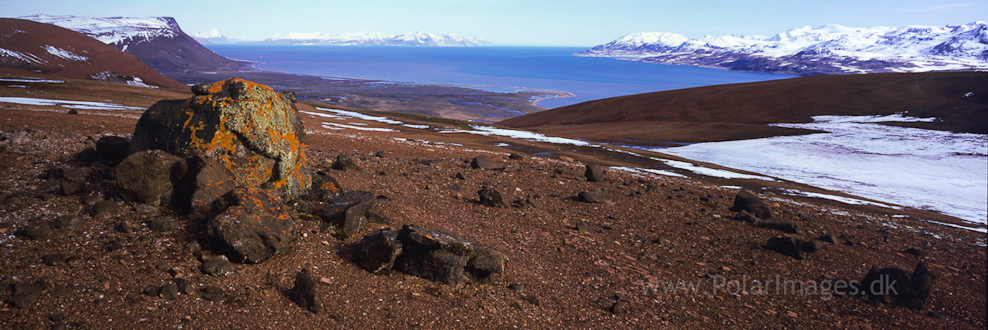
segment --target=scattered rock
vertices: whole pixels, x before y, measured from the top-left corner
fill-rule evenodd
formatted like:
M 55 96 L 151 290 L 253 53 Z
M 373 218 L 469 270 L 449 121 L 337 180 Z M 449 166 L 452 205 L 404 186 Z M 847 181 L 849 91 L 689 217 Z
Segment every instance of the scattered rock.
M 336 179 L 320 171 L 313 177 L 312 186 L 308 193 L 303 198 L 304 200 L 313 201 L 319 201 L 319 202 L 339 197 L 343 194 L 344 191 Z
M 308 311 L 315 313 L 322 311 L 324 305 L 318 295 L 317 287 L 317 283 L 312 277 L 308 269 L 307 268 L 302 270 L 296 275 L 293 288 L 288 290 L 287 295 L 290 299 L 302 308 Z
M 179 290 L 177 284 L 173 282 L 170 282 L 161 287 L 159 294 L 161 297 L 167 300 L 172 300 L 177 299 L 179 294 Z
M 774 218 L 770 218 L 763 220 L 759 220 L 755 222 L 756 226 L 766 228 L 777 230 L 790 233 L 798 233 L 798 225 L 790 221 Z
M 587 182 L 599 182 L 604 181 L 605 172 L 603 167 L 599 165 L 595 164 L 586 164 L 586 168 L 585 175 Z
M 179 224 L 173 217 L 165 216 L 157 217 L 150 220 L 146 223 L 149 229 L 155 231 L 166 232 L 176 230 L 180 228 Z
M 393 269 L 406 273 L 457 287 L 470 283 L 488 281 L 491 274 L 504 272 L 508 261 L 505 256 L 487 247 L 470 242 L 445 232 L 423 229 L 406 224 L 397 234 L 397 240 L 401 245 L 401 250 L 394 260 Z M 391 244 L 388 240 L 393 235 L 389 229 L 371 234 L 378 237 L 362 241 L 377 247 L 358 247 L 358 251 L 366 251 L 355 254 L 355 258 L 368 257 L 366 252 L 375 251 L 383 254 L 372 258 L 384 262 L 375 262 L 364 269 L 382 270 L 398 248 L 391 246 L 380 246 Z
M 201 257 L 203 262 L 201 268 L 203 272 L 212 276 L 225 276 L 233 273 L 235 269 L 234 265 L 230 262 L 226 256 L 222 255 L 213 256 L 205 255 Z
M 924 309 L 926 300 L 929 296 L 936 276 L 930 272 L 925 263 L 920 260 L 912 274 L 900 268 L 881 268 L 873 267 L 861 282 L 861 287 L 872 303 L 884 302 L 903 306 L 915 310 Z
M 514 160 L 521 160 L 525 158 L 525 156 L 517 153 L 512 153 L 509 155 L 509 159 Z
M 38 220 L 32 220 L 23 230 L 23 234 L 27 237 L 34 240 L 46 239 L 54 232 L 51 225 L 48 221 Z
M 611 192 L 607 191 L 598 190 L 596 191 L 588 191 L 580 192 L 577 196 L 577 200 L 581 202 L 590 203 L 615 204 L 618 197 L 616 193 Z
M 782 254 L 790 256 L 797 259 L 806 259 L 813 253 L 817 251 L 818 247 L 816 242 L 811 240 L 804 240 L 791 237 L 774 237 L 769 239 L 766 245 L 766 248 L 773 250 Z
M 616 314 L 620 314 L 625 312 L 626 310 L 626 303 L 620 300 L 618 300 L 613 303 L 608 309 L 609 312 Z
M 466 175 L 462 172 L 458 172 L 455 174 L 455 178 L 461 180 L 467 180 L 467 179 Z
M 820 236 L 817 239 L 821 241 L 833 244 L 837 243 L 836 242 L 835 238 L 830 234 L 824 234 Z
M 903 252 L 920 258 L 927 256 L 927 252 L 924 250 L 913 247 L 910 247 Z
M 488 186 L 483 186 L 478 192 L 480 203 L 483 205 L 493 207 L 506 207 L 507 205 L 504 200 L 500 192 Z
M 132 154 L 142 151 L 158 149 L 184 157 L 211 155 L 233 174 L 238 187 L 257 187 L 267 182 L 275 188 L 275 194 L 286 201 L 299 196 L 309 188 L 311 181 L 302 140 L 305 134 L 304 126 L 290 95 L 275 93 L 270 87 L 235 78 L 231 78 L 208 85 L 197 85 L 195 97 L 185 100 L 167 100 L 158 102 L 145 111 L 137 123 L 128 151 Z
M 71 109 L 67 111 L 67 114 L 71 115 L 75 115 L 79 114 L 79 113 L 77 109 Z
M 541 208 L 541 202 L 534 196 L 530 195 L 523 199 L 517 199 L 511 202 L 512 206 L 520 208 L 528 207 L 537 208 Z
M 116 217 L 124 211 L 124 206 L 120 202 L 111 200 L 106 200 L 95 203 L 89 212 L 93 218 L 101 219 L 110 218 Z
M 7 303 L 17 308 L 26 308 L 32 306 L 38 301 L 46 286 L 44 282 L 40 281 L 29 283 L 21 282 L 12 284 L 13 289 L 12 295 L 8 298 Z
M 398 239 L 398 232 L 392 229 L 381 229 L 363 237 L 354 255 L 353 259 L 356 264 L 367 271 L 377 274 L 392 268 L 396 259 L 402 252 L 403 245 Z
M 578 232 L 582 234 L 592 234 L 593 232 L 590 227 L 586 222 L 580 221 L 575 224 L 575 227 Z
M 756 223 L 759 219 L 755 216 L 746 210 L 742 210 L 736 213 L 735 219 L 750 223 Z
M 68 255 L 63 253 L 58 253 L 54 254 L 49 254 L 42 257 L 43 263 L 48 266 L 55 266 L 65 264 L 68 259 Z
M 344 193 L 338 197 L 328 200 L 326 205 L 323 209 L 319 211 L 318 216 L 324 221 L 335 226 L 340 229 L 340 235 L 347 237 L 353 236 L 369 222 L 386 222 L 385 218 L 376 207 L 376 198 L 374 194 L 366 191 L 353 191 Z
M 476 157 L 471 161 L 471 165 L 473 169 L 494 170 L 502 170 L 506 168 L 506 165 L 494 160 L 489 157 L 481 155 Z
M 388 154 L 387 152 L 383 151 L 379 151 L 375 153 L 375 157 L 380 158 L 385 158 Z
M 181 158 L 161 150 L 150 150 L 135 153 L 127 157 L 115 168 L 114 173 L 118 190 L 125 201 L 155 205 L 172 205 L 173 196 L 176 191 L 174 183 L 180 180 L 187 174 L 187 166 L 185 161 Z
M 86 167 L 80 168 L 67 167 L 57 171 L 58 177 L 59 192 L 67 197 L 84 191 L 87 182 L 91 181 L 96 174 L 96 171 L 91 168 Z
M 115 164 L 119 163 L 128 156 L 127 150 L 130 143 L 127 139 L 115 136 L 107 136 L 99 138 L 95 145 L 95 149 L 99 157 L 111 164 Z
M 758 218 L 767 219 L 772 217 L 769 207 L 760 200 L 757 196 L 746 190 L 740 190 L 735 197 L 734 203 L 730 210 L 736 212 L 747 211 Z
M 223 292 L 221 288 L 214 286 L 205 286 L 202 291 L 204 294 L 204 299 L 215 302 L 223 302 L 224 298 Z
M 81 217 L 77 215 L 67 215 L 56 218 L 53 224 L 55 228 L 60 229 L 73 229 L 79 227 L 82 223 Z
M 232 261 L 246 263 L 257 263 L 265 260 L 277 254 L 287 247 L 295 235 L 295 217 L 284 210 L 284 205 L 278 202 L 276 198 L 264 191 L 254 188 L 239 188 L 232 194 L 231 206 L 222 213 L 211 219 L 207 225 L 207 233 L 217 244 L 223 248 Z
M 337 156 L 334 162 L 331 167 L 336 170 L 347 171 L 360 171 L 361 169 L 354 159 L 348 154 L 343 153 Z

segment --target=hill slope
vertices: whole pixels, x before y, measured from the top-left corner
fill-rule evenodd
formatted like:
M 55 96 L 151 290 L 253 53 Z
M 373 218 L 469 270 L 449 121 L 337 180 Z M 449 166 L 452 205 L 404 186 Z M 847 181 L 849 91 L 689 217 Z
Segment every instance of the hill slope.
M 903 113 L 915 117 L 938 117 L 941 121 L 930 123 L 909 123 L 916 127 L 963 132 L 988 133 L 988 73 L 965 72 L 849 75 L 807 77 L 765 82 L 713 86 L 643 94 L 592 101 L 513 118 L 498 123 L 507 126 L 607 142 L 650 141 L 692 142 L 721 141 L 804 133 L 763 124 L 811 122 L 814 115 L 884 115 Z
M 208 50 L 193 38 L 182 31 L 175 19 L 170 17 L 118 17 L 106 18 L 71 16 L 55 16 L 42 14 L 20 18 L 34 21 L 56 25 L 86 34 L 120 50 L 135 56 L 151 67 L 163 73 L 178 72 L 217 71 L 233 71 L 249 67 L 249 63 L 227 59 Z
M 185 85 L 164 76 L 140 61 L 135 57 L 78 32 L 53 25 L 18 19 L 0 18 L 0 73 L 24 76 L 106 80 L 140 86 L 149 85 L 170 88 L 186 88 Z

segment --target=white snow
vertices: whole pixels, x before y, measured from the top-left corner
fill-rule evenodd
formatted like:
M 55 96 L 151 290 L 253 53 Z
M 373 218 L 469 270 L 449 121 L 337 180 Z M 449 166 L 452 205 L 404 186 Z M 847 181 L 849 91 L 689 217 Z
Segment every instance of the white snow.
M 870 199 L 921 209 L 932 210 L 977 223 L 985 223 L 988 218 L 988 135 L 937 131 L 881 125 L 876 122 L 893 120 L 896 116 L 858 116 L 854 117 L 818 116 L 813 123 L 799 124 L 777 124 L 775 126 L 821 130 L 829 133 L 735 141 L 693 144 L 688 146 L 656 150 L 665 153 L 759 173 L 864 197 Z M 901 121 L 927 121 L 931 120 L 905 117 Z
M 22 77 L 20 78 L 0 78 L 0 81 L 5 82 L 13 82 L 34 83 L 64 83 L 64 80 L 55 80 L 45 79 L 26 77 Z
M 452 34 L 439 34 L 416 32 L 390 36 L 379 33 L 366 33 L 362 32 L 345 34 L 336 34 L 317 32 L 302 33 L 298 32 L 279 34 L 267 39 L 264 43 L 319 45 L 371 45 L 394 46 L 429 46 L 452 47 L 474 46 L 489 45 L 488 41 L 478 37 L 463 37 Z
M 397 132 L 397 130 L 382 128 L 365 127 L 349 125 L 345 124 L 324 122 L 322 126 L 328 129 L 340 128 L 345 129 L 350 129 L 364 131 L 387 132 Z
M 79 55 L 74 53 L 57 47 L 51 46 L 44 46 L 44 49 L 49 53 L 58 57 L 71 61 L 75 61 L 79 62 L 88 61 L 90 57 Z
M 178 27 L 170 25 L 175 21 L 165 17 L 88 17 L 65 15 L 50 15 L 40 14 L 31 16 L 18 17 L 22 19 L 51 24 L 86 34 L 107 44 L 123 43 L 128 40 L 141 39 L 151 39 L 159 37 L 165 37 L 170 38 L 178 36 Z
M 653 160 L 658 160 L 672 167 L 683 169 L 699 174 L 707 176 L 724 178 L 729 179 L 751 179 L 755 180 L 778 181 L 773 178 L 757 175 L 744 174 L 731 171 L 711 168 L 701 166 L 686 162 L 670 160 L 655 159 Z
M 317 107 L 316 110 L 331 112 L 337 115 L 370 121 L 374 121 L 388 124 L 399 125 L 403 124 L 403 122 L 391 119 L 381 116 L 373 116 L 351 111 L 336 109 L 325 108 Z M 308 113 L 312 112 L 305 112 Z
M 502 136 L 511 138 L 558 144 L 568 144 L 578 146 L 597 146 L 588 142 L 580 140 L 565 138 L 548 136 L 538 133 L 531 132 L 498 128 L 488 126 L 474 125 L 469 126 L 474 130 L 467 130 L 451 129 L 439 131 L 441 133 L 464 133 L 488 136 Z
M 221 39 L 225 37 L 216 29 L 214 28 L 209 30 L 195 33 L 194 32 L 191 36 L 195 38 L 204 39 Z
M 663 170 L 643 168 L 621 167 L 609 167 L 612 169 L 618 170 L 635 173 L 647 173 L 668 176 L 687 178 L 686 176 L 673 172 Z
M 146 109 L 144 108 L 124 106 L 119 104 L 99 102 L 79 101 L 59 100 L 17 97 L 0 97 L 0 102 L 12 103 L 29 105 L 50 106 L 58 106 L 75 109 L 98 110 L 132 110 L 143 111 Z

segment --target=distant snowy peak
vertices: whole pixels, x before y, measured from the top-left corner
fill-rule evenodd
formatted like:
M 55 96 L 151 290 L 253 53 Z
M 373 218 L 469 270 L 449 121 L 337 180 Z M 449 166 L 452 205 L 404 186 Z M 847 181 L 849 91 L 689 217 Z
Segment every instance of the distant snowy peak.
M 490 43 L 482 38 L 474 37 L 462 37 L 452 34 L 439 34 L 416 32 L 390 36 L 379 33 L 367 33 L 333 34 L 317 32 L 307 33 L 294 33 L 279 34 L 260 43 L 269 44 L 330 45 L 363 46 L 417 46 L 440 47 L 464 47 L 489 45 Z
M 809 26 L 790 30 L 771 36 L 709 36 L 692 39 L 673 33 L 637 33 L 628 35 L 578 54 L 584 56 L 635 57 L 642 61 L 663 63 L 721 67 L 738 70 L 798 74 L 815 74 L 960 70 L 988 70 L 988 23 L 980 21 L 962 25 L 938 27 L 928 26 L 915 26 L 854 28 L 837 25 L 826 25 L 814 28 Z
M 220 31 L 214 28 L 209 30 L 191 34 L 191 36 L 195 38 L 208 39 L 220 39 L 225 37 L 220 33 Z
M 173 38 L 183 33 L 174 18 L 168 17 L 85 17 L 66 15 L 50 15 L 40 14 L 31 16 L 19 17 L 22 19 L 59 26 L 65 28 L 86 34 L 105 43 L 119 48 L 126 43 L 136 40 L 148 40 L 156 38 Z

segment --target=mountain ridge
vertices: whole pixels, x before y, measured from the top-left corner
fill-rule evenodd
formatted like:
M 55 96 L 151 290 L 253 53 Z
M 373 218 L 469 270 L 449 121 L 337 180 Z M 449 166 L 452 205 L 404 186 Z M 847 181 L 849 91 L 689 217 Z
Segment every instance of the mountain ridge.
M 295 32 L 276 35 L 271 38 L 255 43 L 264 44 L 322 45 L 357 46 L 407 46 L 430 47 L 469 47 L 491 45 L 485 39 L 477 37 L 463 37 L 450 33 L 439 34 L 420 32 L 405 33 L 391 36 L 380 33 L 362 33 L 336 34 L 316 32 L 310 33 L 300 33 Z
M 854 28 L 831 24 L 815 28 L 808 26 L 789 30 L 772 36 L 754 35 L 707 36 L 691 39 L 679 34 L 664 32 L 633 33 L 577 54 L 581 56 L 616 57 L 633 57 L 636 61 L 724 68 L 732 70 L 805 75 L 894 72 L 955 71 L 975 71 L 988 69 L 988 24 L 984 20 L 966 24 L 939 27 L 915 25 L 891 27 Z

